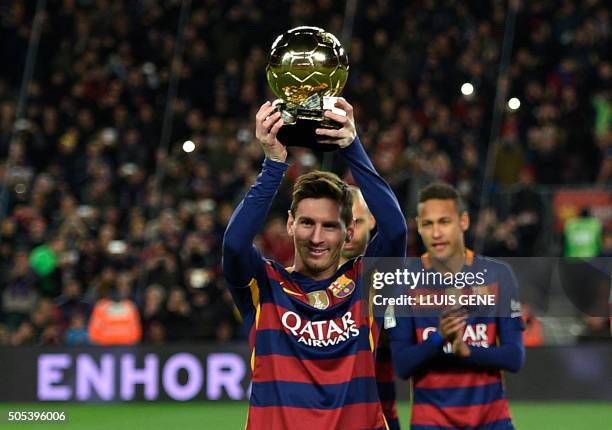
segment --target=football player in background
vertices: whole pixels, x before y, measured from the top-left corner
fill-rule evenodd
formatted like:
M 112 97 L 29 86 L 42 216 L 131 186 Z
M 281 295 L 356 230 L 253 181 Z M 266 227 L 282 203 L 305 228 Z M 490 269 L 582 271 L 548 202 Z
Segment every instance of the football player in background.
M 493 315 L 481 314 L 470 316 L 464 311 L 452 308 L 440 317 L 397 317 L 394 328 L 390 329 L 392 357 L 398 375 L 403 378 L 412 378 L 413 390 L 411 425 L 412 430 L 472 429 L 479 430 L 513 429 L 508 403 L 505 397 L 502 382 L 502 370 L 518 371 L 524 363 L 524 349 L 522 335 L 523 325 L 515 277 L 510 268 L 503 263 L 475 254 L 465 247 L 464 234 L 469 226 L 469 215 L 457 191 L 449 185 L 437 183 L 420 190 L 417 221 L 418 230 L 427 251 L 411 270 L 440 272 L 445 275 L 468 271 L 483 276 L 484 284 L 478 290 L 495 293 L 499 301 Z M 471 289 L 466 287 L 460 292 L 467 293 Z

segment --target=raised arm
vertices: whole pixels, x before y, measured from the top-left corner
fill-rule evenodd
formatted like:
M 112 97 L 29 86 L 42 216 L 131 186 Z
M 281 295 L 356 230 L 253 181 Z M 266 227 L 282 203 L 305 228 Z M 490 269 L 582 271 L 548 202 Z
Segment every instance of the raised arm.
M 260 109 L 256 116 L 256 136 L 262 147 L 266 156 L 260 173 L 256 181 L 234 212 L 229 222 L 224 235 L 222 264 L 223 272 L 230 285 L 234 287 L 245 287 L 261 268 L 261 256 L 258 250 L 254 247 L 253 242 L 256 235 L 262 228 L 275 195 L 288 166 L 285 162 L 287 153 L 283 145 L 276 139 L 276 135 L 283 123 L 279 113 L 273 113 L 274 109 L 270 103 L 266 102 Z
M 273 200 L 287 167 L 284 163 L 276 162 L 266 158 L 263 164 L 262 169 L 255 183 L 235 210 L 229 222 L 224 235 L 222 265 L 224 275 L 230 284 L 235 287 L 245 287 L 258 271 L 261 258 L 260 254 L 253 244 L 254 237 L 262 228 Z
M 340 130 L 317 129 L 317 134 L 322 137 L 321 143 L 332 143 L 341 146 L 340 154 L 345 158 L 369 208 L 376 220 L 377 228 L 377 233 L 368 245 L 366 256 L 400 257 L 405 255 L 407 238 L 407 226 L 398 201 L 390 187 L 382 177 L 378 174 L 367 155 L 357 135 L 354 122 L 353 108 L 344 98 L 339 98 L 336 106 L 344 110 L 347 115 L 343 116 L 328 111 L 324 114 L 329 118 L 343 125 Z

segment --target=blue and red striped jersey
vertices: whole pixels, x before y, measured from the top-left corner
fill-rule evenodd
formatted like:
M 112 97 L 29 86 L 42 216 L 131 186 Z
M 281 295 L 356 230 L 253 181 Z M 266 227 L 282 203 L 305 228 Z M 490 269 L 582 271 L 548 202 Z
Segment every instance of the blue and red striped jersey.
M 252 355 L 251 361 L 252 375 L 251 402 L 248 415 L 247 429 L 299 429 L 310 430 L 314 428 L 337 429 L 387 429 L 377 393 L 374 350 L 378 343 L 380 321 L 368 316 L 360 291 L 361 287 L 360 275 L 361 261 L 357 259 L 346 262 L 332 279 L 316 282 L 297 273 L 291 273 L 274 262 L 265 260 L 264 267 L 265 277 L 251 280 L 248 289 L 234 290 L 234 296 L 245 318 Z
M 509 267 L 498 261 L 475 255 L 469 250 L 463 271 L 481 272 L 485 274 L 485 288 L 490 292 L 505 299 L 500 299 L 502 306 L 512 306 L 514 309 L 496 310 L 494 316 L 471 316 L 467 319 L 463 339 L 470 346 L 471 356 L 464 360 L 453 355 L 449 345 L 444 346 L 439 335 L 431 336 L 438 329 L 439 321 L 438 317 L 413 317 L 397 318 L 396 327 L 391 330 L 391 340 L 394 357 L 401 377 L 412 376 L 412 399 L 411 430 L 438 430 L 461 429 L 490 430 L 513 429 L 509 407 L 504 392 L 502 381 L 502 369 L 517 370 L 521 367 L 524 355 L 522 340 L 523 325 L 518 305 L 518 290 L 514 276 Z M 426 255 L 422 258 L 422 265 L 416 269 L 431 270 Z M 410 363 L 402 359 L 410 355 Z

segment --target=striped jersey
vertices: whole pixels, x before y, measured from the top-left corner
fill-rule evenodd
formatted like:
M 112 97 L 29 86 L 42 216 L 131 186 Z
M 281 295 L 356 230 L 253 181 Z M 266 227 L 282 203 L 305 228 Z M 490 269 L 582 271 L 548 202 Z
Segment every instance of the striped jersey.
M 505 361 L 516 361 L 512 352 L 522 350 L 521 333 L 523 326 L 519 308 L 503 310 L 497 309 L 495 315 L 488 316 L 484 314 L 468 317 L 462 339 L 472 348 L 472 357 L 460 359 L 452 354 L 450 344 L 439 348 L 436 354 L 417 366 L 412 373 L 412 397 L 411 430 L 438 430 L 461 429 L 486 430 L 513 430 L 509 407 L 504 393 L 501 368 L 495 365 L 496 359 L 501 367 Z M 518 302 L 518 292 L 514 276 L 508 266 L 498 261 L 475 255 L 468 250 L 464 272 L 484 273 L 485 285 L 477 287 L 497 296 L 502 306 L 516 307 Z M 410 342 L 422 346 L 438 328 L 439 317 L 398 318 L 398 323 L 392 334 L 394 341 Z M 499 347 L 500 337 L 506 336 L 506 343 L 519 344 L 516 348 L 509 349 L 507 354 Z M 426 254 L 421 260 L 424 270 L 431 270 Z M 479 356 L 485 355 L 491 351 L 494 356 L 479 362 Z M 462 293 L 470 293 L 468 287 Z
M 316 281 L 296 273 L 291 273 L 273 261 L 262 260 L 264 276 L 252 279 L 248 289 L 234 289 L 233 293 L 248 330 L 251 350 L 252 389 L 246 429 L 297 429 L 311 430 L 316 429 L 387 429 L 377 393 L 374 352 L 378 342 L 380 322 L 369 316 L 360 292 L 361 284 L 360 278 L 361 260 L 356 258 L 343 265 L 331 280 Z

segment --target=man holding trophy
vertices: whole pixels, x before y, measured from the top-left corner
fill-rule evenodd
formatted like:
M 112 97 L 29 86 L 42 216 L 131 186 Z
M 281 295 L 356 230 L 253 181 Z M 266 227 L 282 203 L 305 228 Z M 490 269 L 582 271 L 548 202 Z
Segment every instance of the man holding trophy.
M 295 181 L 292 203 L 288 213 L 287 230 L 294 243 L 294 263 L 289 269 L 263 257 L 252 241 L 261 229 L 287 167 L 287 146 L 306 146 L 320 150 L 337 150 L 346 161 L 376 221 L 377 232 L 368 245 L 366 256 L 404 256 L 406 247 L 406 224 L 397 200 L 387 183 L 376 172 L 356 134 L 352 106 L 343 99 L 324 99 L 338 94 L 346 80 L 348 65 L 344 51 L 335 37 L 315 27 L 298 27 L 279 37 L 273 46 L 268 67 L 268 79 L 272 88 L 283 102 L 263 104 L 256 116 L 256 135 L 265 155 L 261 173 L 233 214 L 224 236 L 223 251 L 223 271 L 231 287 L 232 295 L 248 329 L 251 352 L 252 388 L 247 426 L 251 430 L 313 429 L 380 430 L 388 428 L 378 399 L 375 375 L 375 353 L 382 322 L 367 314 L 368 304 L 362 299 L 360 278 L 362 263 L 360 256 L 339 265 L 343 246 L 353 236 L 352 193 L 348 186 L 333 173 L 316 171 L 301 176 Z

